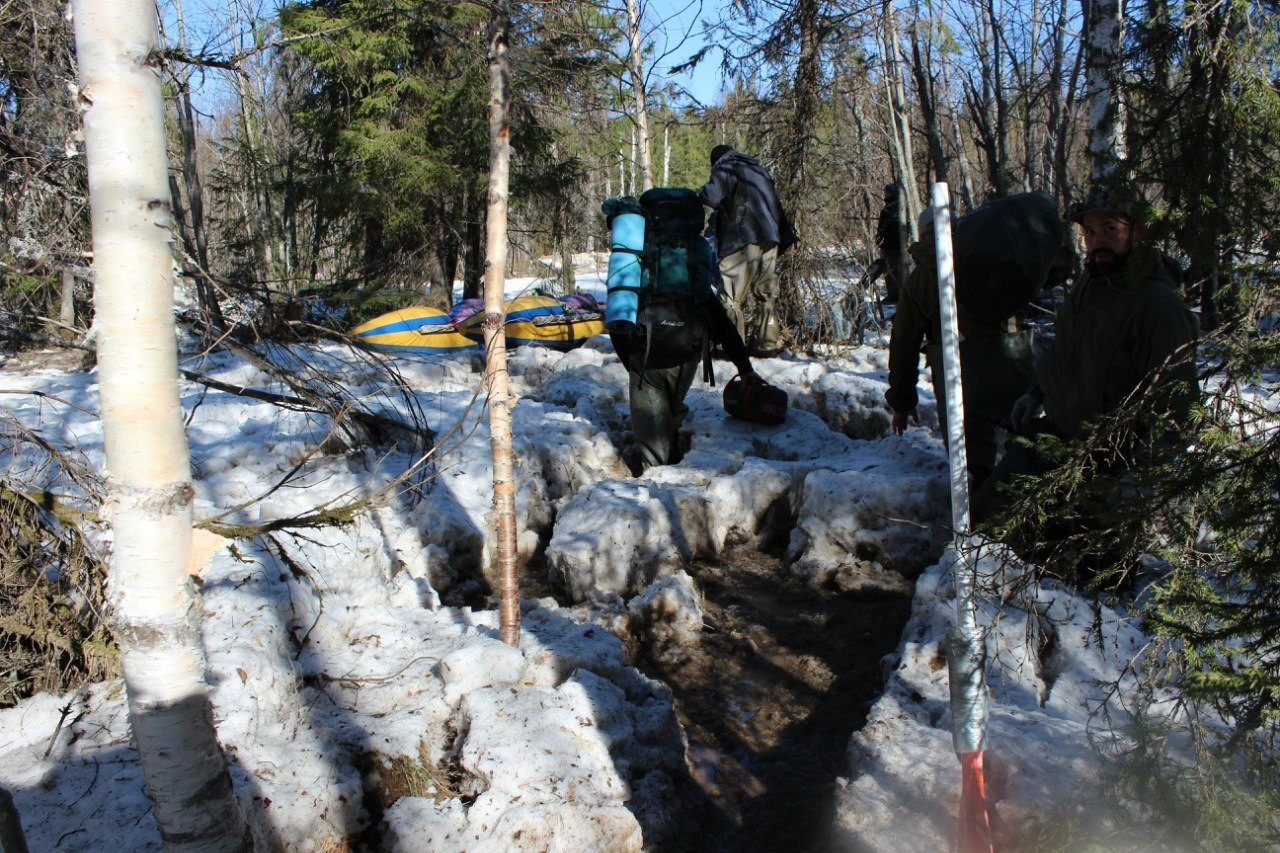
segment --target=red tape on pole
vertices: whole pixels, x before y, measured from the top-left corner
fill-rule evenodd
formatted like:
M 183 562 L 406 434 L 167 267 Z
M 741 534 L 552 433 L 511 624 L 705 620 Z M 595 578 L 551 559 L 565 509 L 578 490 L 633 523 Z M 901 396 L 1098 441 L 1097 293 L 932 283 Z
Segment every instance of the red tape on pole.
M 987 796 L 983 751 L 961 753 L 962 789 L 958 817 L 958 853 L 995 853 L 992 839 L 990 806 Z

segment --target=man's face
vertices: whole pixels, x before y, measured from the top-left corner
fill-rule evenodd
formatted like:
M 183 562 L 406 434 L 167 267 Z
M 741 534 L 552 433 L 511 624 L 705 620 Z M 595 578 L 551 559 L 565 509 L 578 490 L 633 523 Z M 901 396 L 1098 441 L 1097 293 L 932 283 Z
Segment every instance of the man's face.
M 1134 223 L 1122 214 L 1109 212 L 1086 214 L 1081 221 L 1086 258 L 1089 265 L 1100 272 L 1111 272 L 1120 268 L 1143 233 L 1141 225 Z

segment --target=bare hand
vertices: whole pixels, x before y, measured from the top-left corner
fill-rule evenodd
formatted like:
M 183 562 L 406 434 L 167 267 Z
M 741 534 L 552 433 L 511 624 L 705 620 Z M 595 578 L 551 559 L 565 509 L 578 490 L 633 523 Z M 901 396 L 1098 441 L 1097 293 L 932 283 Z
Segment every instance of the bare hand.
M 1030 435 L 1035 420 L 1043 413 L 1043 407 L 1039 399 L 1031 393 L 1027 393 L 1018 398 L 1013 405 L 1008 418 L 1014 432 L 1023 435 Z
M 918 411 L 914 408 L 908 412 L 894 412 L 892 416 L 892 420 L 891 424 L 894 434 L 901 436 L 905 433 L 908 423 L 908 417 L 914 424 L 919 425 Z

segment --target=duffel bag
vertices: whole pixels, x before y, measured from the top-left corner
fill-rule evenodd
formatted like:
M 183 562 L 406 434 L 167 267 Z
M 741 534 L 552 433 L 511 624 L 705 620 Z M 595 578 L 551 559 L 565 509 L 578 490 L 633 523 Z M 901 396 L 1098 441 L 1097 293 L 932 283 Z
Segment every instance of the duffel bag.
M 787 414 L 788 397 L 785 391 L 762 381 L 747 383 L 739 376 L 735 376 L 726 386 L 723 394 L 725 411 L 734 418 L 769 425 L 777 425 L 783 423 Z

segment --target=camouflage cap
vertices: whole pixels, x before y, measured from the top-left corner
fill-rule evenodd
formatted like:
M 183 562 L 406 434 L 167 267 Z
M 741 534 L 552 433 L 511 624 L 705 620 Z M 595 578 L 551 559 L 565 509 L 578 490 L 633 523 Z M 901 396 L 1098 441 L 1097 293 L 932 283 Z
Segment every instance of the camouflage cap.
M 1110 213 L 1119 214 L 1130 221 L 1146 221 L 1146 205 L 1139 194 L 1130 188 L 1116 185 L 1095 185 L 1084 200 L 1073 205 L 1068 218 L 1079 225 L 1086 215 L 1094 213 Z

